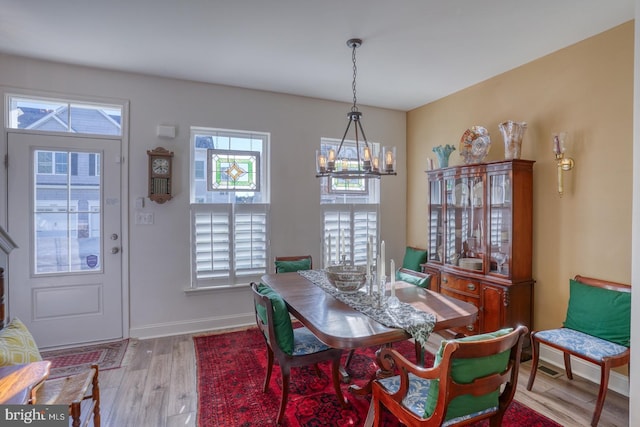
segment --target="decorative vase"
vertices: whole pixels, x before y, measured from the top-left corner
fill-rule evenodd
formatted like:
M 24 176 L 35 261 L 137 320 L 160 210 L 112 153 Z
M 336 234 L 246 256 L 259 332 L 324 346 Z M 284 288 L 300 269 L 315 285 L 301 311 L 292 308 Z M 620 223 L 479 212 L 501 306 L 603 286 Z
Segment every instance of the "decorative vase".
M 455 146 L 448 144 L 444 146 L 441 145 L 433 148 L 432 152 L 433 151 L 437 156 L 439 167 L 442 168 L 448 167 L 449 162 L 449 158 L 452 152 L 455 151 Z
M 498 125 L 500 131 L 503 137 L 505 145 L 505 159 L 509 160 L 514 159 L 519 159 L 521 155 L 521 146 L 523 137 L 527 126 L 526 122 L 516 122 L 509 120 Z

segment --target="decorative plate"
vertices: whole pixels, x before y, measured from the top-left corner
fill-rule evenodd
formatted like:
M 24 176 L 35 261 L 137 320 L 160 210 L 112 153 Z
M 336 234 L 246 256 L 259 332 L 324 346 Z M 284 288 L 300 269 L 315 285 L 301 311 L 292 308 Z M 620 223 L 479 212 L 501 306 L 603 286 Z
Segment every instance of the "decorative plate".
M 481 126 L 474 126 L 465 131 L 461 137 L 460 146 L 460 155 L 464 158 L 465 164 L 481 163 L 487 155 L 489 151 L 491 143 L 490 137 L 487 129 Z

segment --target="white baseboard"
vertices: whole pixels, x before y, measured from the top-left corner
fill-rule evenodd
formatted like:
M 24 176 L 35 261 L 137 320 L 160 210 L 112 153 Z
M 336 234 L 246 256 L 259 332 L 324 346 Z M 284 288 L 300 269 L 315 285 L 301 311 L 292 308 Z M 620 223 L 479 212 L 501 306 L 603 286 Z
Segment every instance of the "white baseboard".
M 222 316 L 178 322 L 171 322 L 147 325 L 143 327 L 130 329 L 130 338 L 147 339 L 175 335 L 196 333 L 238 328 L 248 326 L 255 325 L 255 316 L 253 312 L 246 314 L 240 314 L 232 316 Z
M 600 367 L 576 357 L 571 357 L 571 362 L 572 372 L 574 376 L 579 376 L 597 384 L 600 383 Z M 563 353 L 557 349 L 542 345 L 540 347 L 540 360 L 557 368 L 564 373 L 564 362 Z M 629 395 L 629 377 L 611 370 L 609 381 L 609 389 L 628 397 Z

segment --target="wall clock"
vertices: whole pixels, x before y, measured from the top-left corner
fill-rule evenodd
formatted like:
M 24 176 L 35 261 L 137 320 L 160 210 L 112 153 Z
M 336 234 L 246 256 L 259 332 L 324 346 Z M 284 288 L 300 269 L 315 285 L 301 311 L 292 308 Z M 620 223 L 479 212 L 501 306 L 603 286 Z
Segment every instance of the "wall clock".
M 174 153 L 167 150 L 161 147 L 147 151 L 149 162 L 149 199 L 160 204 L 164 203 L 172 198 L 171 192 L 172 176 L 173 169 L 172 166 L 172 161 Z

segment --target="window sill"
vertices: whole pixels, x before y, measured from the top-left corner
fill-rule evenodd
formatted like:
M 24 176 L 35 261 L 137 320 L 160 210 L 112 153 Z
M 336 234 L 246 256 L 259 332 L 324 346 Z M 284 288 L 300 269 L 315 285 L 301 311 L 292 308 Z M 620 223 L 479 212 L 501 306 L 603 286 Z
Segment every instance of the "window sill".
M 183 291 L 187 295 L 196 295 L 212 293 L 225 292 L 246 292 L 249 288 L 249 284 L 238 284 L 234 285 L 224 285 L 204 287 L 194 288 L 188 288 Z

